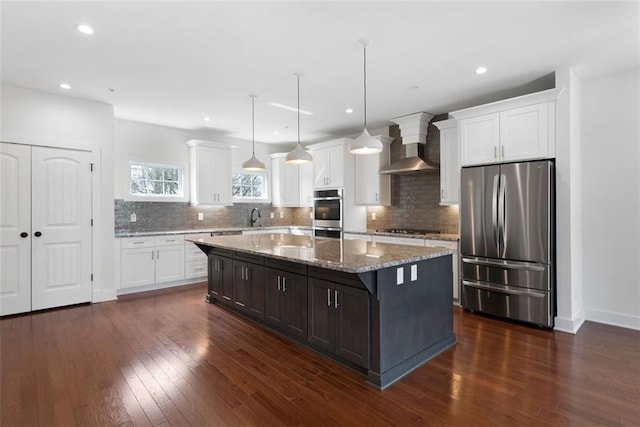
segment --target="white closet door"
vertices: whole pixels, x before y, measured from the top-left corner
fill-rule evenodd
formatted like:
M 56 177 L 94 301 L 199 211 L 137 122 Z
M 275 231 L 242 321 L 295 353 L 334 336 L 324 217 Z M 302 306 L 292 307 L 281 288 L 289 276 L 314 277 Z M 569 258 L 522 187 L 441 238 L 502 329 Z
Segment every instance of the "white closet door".
M 7 315 L 31 311 L 31 180 L 31 146 L 5 143 L 0 143 L 0 315 Z M 20 235 L 26 233 L 25 238 Z
M 32 156 L 32 257 L 32 309 L 36 310 L 85 302 L 90 302 L 92 293 L 91 270 L 91 173 L 90 169 L 91 153 L 78 151 L 39 147 L 33 147 Z

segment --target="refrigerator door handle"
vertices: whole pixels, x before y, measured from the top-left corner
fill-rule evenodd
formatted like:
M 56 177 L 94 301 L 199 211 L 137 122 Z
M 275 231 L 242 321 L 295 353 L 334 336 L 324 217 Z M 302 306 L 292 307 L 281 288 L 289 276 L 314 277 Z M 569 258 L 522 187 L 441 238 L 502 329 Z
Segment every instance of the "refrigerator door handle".
M 466 257 L 462 256 L 462 261 L 469 264 L 482 265 L 501 268 L 522 270 L 541 271 L 545 271 L 547 267 L 541 265 L 527 262 L 517 261 L 497 261 L 475 257 Z
M 498 192 L 500 180 L 500 175 L 496 174 L 493 178 L 492 204 L 492 221 L 494 241 L 498 252 L 500 251 L 499 238 L 498 212 L 499 208 L 498 203 Z
M 506 190 L 506 177 L 504 174 L 500 174 L 500 179 L 498 197 L 498 233 L 500 240 L 500 250 L 503 251 L 505 250 L 507 242 L 506 229 L 506 200 L 505 196 Z
M 531 297 L 543 298 L 548 295 L 542 292 L 538 292 L 531 290 L 516 290 L 511 287 L 506 286 L 506 287 L 473 281 L 463 280 L 461 284 L 471 287 L 491 291 L 514 295 L 525 295 Z

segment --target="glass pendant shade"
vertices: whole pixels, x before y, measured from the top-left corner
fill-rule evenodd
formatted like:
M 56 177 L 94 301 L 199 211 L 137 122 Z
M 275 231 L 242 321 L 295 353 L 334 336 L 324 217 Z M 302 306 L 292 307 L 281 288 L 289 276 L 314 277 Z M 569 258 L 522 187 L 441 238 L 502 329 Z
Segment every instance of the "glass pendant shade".
M 256 95 L 249 95 L 252 100 L 252 156 L 249 160 L 245 161 L 242 165 L 242 169 L 246 171 L 265 171 L 265 164 L 256 158 L 255 153 L 255 129 L 254 108 Z
M 242 165 L 242 169 L 246 171 L 264 171 L 265 169 L 265 164 L 256 158 L 255 153 L 249 160 L 245 161 Z
M 302 147 L 299 142 L 296 147 L 290 152 L 286 155 L 285 159 L 287 163 L 300 164 L 312 162 L 312 155 L 306 150 Z
M 294 164 L 298 164 L 311 163 L 313 160 L 311 153 L 304 149 L 300 142 L 300 86 L 299 81 L 300 75 L 296 73 L 295 75 L 297 79 L 297 144 L 295 148 L 290 152 L 286 155 L 285 160 L 287 163 Z
M 383 143 L 378 139 L 374 137 L 370 134 L 366 128 L 362 131 L 362 134 L 352 141 L 349 147 L 349 152 L 353 154 L 373 154 L 381 152 L 383 149 Z

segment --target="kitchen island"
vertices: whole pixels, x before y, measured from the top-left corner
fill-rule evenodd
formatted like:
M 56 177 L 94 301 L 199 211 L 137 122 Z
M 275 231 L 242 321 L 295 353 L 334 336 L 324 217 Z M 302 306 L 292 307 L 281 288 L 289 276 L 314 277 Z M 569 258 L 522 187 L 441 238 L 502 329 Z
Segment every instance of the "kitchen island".
M 232 309 L 288 337 L 365 374 L 370 385 L 383 389 L 425 362 L 454 345 L 452 294 L 451 250 L 437 247 L 420 247 L 352 240 L 317 238 L 284 234 L 258 234 L 260 235 L 220 236 L 189 239 L 208 255 L 208 292 L 206 300 Z

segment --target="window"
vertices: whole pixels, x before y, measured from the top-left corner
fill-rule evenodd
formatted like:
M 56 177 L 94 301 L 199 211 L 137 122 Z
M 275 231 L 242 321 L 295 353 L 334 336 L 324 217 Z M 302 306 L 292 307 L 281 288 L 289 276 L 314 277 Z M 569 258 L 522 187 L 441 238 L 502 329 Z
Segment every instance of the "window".
M 259 199 L 264 200 L 268 198 L 267 194 L 266 185 L 267 181 L 266 177 L 266 173 L 260 172 L 234 172 L 232 178 L 232 194 L 234 199 Z
M 131 196 L 181 198 L 184 196 L 183 173 L 183 166 L 140 162 L 132 162 L 130 164 L 130 187 L 129 191 Z

